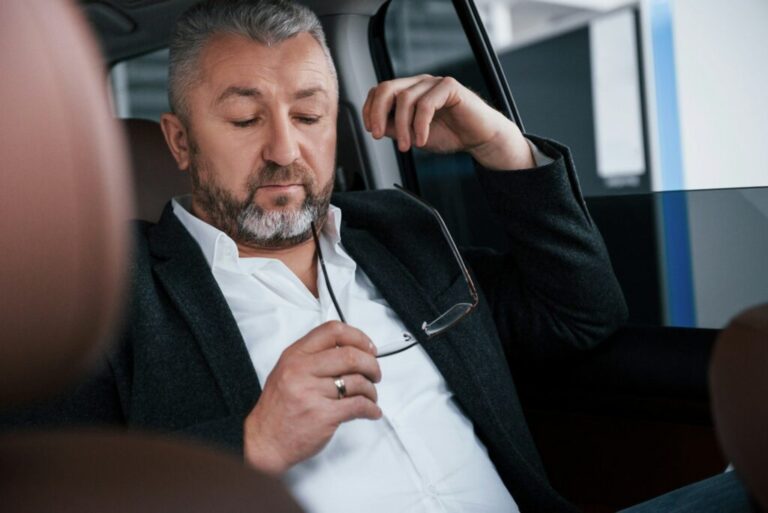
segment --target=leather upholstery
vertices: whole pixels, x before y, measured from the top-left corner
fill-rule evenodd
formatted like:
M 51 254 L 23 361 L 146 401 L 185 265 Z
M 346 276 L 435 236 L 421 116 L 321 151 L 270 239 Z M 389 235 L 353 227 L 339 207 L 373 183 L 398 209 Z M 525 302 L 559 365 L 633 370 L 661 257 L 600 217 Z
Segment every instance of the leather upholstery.
M 278 481 L 244 469 L 241 462 L 204 448 L 147 435 L 95 432 L 0 436 L 0 492 L 3 513 L 95 513 L 99 512 L 122 513 L 238 513 L 245 512 L 300 513 L 299 508 Z
M 127 230 L 122 221 L 129 216 L 130 187 L 126 179 L 126 163 L 119 127 L 109 114 L 105 86 L 95 44 L 72 5 L 60 0 L 4 0 L 0 4 L 0 100 L 3 104 L 0 119 L 0 235 L 3 247 L 0 257 L 0 324 L 3 333 L 0 345 L 0 407 L 47 395 L 81 373 L 104 342 L 117 313 L 127 261 Z
M 191 193 L 192 187 L 188 173 L 179 171 L 166 143 L 159 124 L 151 120 L 139 119 L 124 119 L 123 124 L 128 140 L 133 172 L 134 188 L 136 193 L 135 218 L 157 223 L 166 203 L 174 196 Z
M 0 5 L 0 102 L 0 180 L 0 235 L 3 247 L 0 257 L 0 409 L 46 396 L 82 374 L 104 347 L 121 311 L 124 272 L 128 267 L 128 226 L 130 190 L 127 163 L 118 123 L 110 115 L 96 49 L 85 24 L 69 0 L 1 0 Z M 255 511 L 297 513 L 301 512 L 279 481 L 246 469 L 242 461 L 198 446 L 144 434 L 95 431 L 59 433 L 39 431 L 33 434 L 0 434 L 0 510 L 10 513 L 65 512 L 197 513 Z
M 768 511 L 768 425 L 768 303 L 750 309 L 737 316 L 719 336 L 715 349 L 710 371 L 710 382 L 715 423 L 724 452 L 732 462 L 735 469 L 764 510 Z

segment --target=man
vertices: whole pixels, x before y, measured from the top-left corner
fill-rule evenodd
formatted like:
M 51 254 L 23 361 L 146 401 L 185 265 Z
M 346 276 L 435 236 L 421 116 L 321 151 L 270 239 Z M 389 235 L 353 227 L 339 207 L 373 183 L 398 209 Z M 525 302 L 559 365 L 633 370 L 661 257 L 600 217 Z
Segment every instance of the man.
M 167 143 L 181 170 L 191 173 L 194 193 L 169 203 L 158 225 L 139 225 L 130 314 L 124 338 L 101 373 L 60 406 L 61 418 L 73 422 L 112 422 L 185 434 L 239 450 L 251 466 L 282 477 L 308 511 L 569 511 L 573 508 L 550 487 L 524 421 L 506 359 L 557 356 L 594 346 L 625 319 L 625 305 L 600 238 L 586 211 L 566 149 L 551 142 L 526 140 L 515 125 L 451 78 L 420 76 L 388 81 L 371 89 L 362 113 L 366 128 L 375 138 L 394 137 L 401 152 L 414 147 L 441 152 L 467 151 L 473 156 L 491 208 L 499 215 L 515 248 L 508 256 L 480 250 L 463 253 L 479 286 L 479 305 L 451 326 L 441 325 L 440 314 L 472 299 L 471 288 L 433 216 L 416 201 L 395 190 L 332 196 L 338 91 L 334 68 L 317 18 L 308 10 L 283 1 L 204 1 L 180 18 L 172 43 L 169 89 L 172 111 L 160 120 Z M 430 338 L 423 325 L 440 331 Z

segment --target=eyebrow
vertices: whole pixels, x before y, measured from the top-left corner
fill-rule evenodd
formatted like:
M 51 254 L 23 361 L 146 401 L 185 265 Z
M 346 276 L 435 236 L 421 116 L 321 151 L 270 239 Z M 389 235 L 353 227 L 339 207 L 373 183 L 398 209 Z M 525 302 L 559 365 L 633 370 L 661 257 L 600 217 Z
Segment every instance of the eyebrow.
M 315 94 L 320 93 L 327 96 L 326 90 L 320 86 L 316 86 L 298 90 L 294 95 L 294 99 L 299 100 L 297 99 L 302 99 L 314 96 Z
M 251 88 L 235 86 L 230 86 L 217 98 L 216 103 L 221 103 L 226 100 L 234 96 L 240 97 L 253 98 L 258 98 L 263 95 L 259 90 L 255 88 Z
M 243 87 L 237 86 L 230 86 L 217 98 L 216 103 L 221 103 L 232 97 L 240 97 L 257 99 L 261 97 L 262 95 L 261 91 L 256 88 Z M 313 86 L 296 91 L 293 96 L 295 100 L 298 100 L 314 96 L 318 93 L 328 96 L 326 90 L 320 86 Z

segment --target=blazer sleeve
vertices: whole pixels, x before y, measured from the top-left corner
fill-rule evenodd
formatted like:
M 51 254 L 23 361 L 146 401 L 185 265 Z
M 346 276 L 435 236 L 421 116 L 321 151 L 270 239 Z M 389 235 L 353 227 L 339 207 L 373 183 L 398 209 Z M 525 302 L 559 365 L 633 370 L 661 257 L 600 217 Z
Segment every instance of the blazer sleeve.
M 569 150 L 562 145 L 532 136 L 528 136 L 553 162 L 531 170 L 491 171 L 478 166 L 478 176 L 491 210 L 500 221 L 510 242 L 510 251 L 504 255 L 489 249 L 466 249 L 464 254 L 478 281 L 488 303 L 508 355 L 541 358 L 565 356 L 575 350 L 593 348 L 626 320 L 627 310 L 623 294 L 615 277 L 602 237 L 592 221 L 582 196 Z
M 110 426 L 132 427 L 125 395 L 119 392 L 123 385 L 119 372 L 115 373 L 107 358 L 104 358 L 87 379 L 71 387 L 61 395 L 34 404 L 30 404 L 4 411 L 0 416 L 0 431 Z M 232 415 L 222 418 L 205 421 L 174 430 L 164 430 L 168 435 L 190 439 L 221 449 L 242 454 L 244 415 Z
M 7 430 L 110 425 L 122 425 L 126 422 L 113 371 L 108 359 L 103 357 L 86 379 L 63 391 L 62 395 L 14 409 L 4 411 L 0 418 L 0 430 Z
M 239 455 L 243 455 L 244 435 L 244 423 L 245 419 L 243 415 L 231 415 L 223 418 L 197 423 L 172 432 L 171 435 L 191 439 L 218 449 L 227 451 Z

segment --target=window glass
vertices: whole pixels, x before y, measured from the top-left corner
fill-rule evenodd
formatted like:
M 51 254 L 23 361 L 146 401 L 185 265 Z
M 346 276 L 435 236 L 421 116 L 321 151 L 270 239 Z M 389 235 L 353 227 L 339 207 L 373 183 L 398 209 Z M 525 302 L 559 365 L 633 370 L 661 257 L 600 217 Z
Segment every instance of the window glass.
M 453 76 L 488 101 L 487 87 L 455 9 L 451 0 L 392 0 L 387 10 L 385 24 L 385 37 L 394 75 L 400 77 L 426 73 L 438 76 Z M 506 241 L 495 233 L 497 227 L 483 200 L 480 186 L 475 176 L 473 160 L 465 154 L 438 155 L 415 149 L 411 150 L 420 195 L 440 211 L 453 235 L 460 245 L 474 245 L 506 247 Z
M 768 137 L 768 104 L 762 91 L 768 83 L 766 69 L 754 70 L 768 36 L 762 28 L 768 19 L 768 3 L 744 1 L 736 9 L 687 0 L 638 3 L 621 7 L 622 2 L 503 2 L 496 0 L 477 0 L 527 131 L 559 140 L 571 148 L 590 211 L 602 233 L 629 304 L 630 320 L 637 323 L 720 328 L 739 310 L 768 299 L 768 275 L 764 272 L 768 249 L 764 235 L 768 229 L 768 196 L 766 164 L 755 166 L 751 151 Z M 722 77 L 749 77 L 736 83 Z
M 386 38 L 393 66 L 399 76 L 415 75 L 429 69 L 452 68 L 456 62 L 461 62 L 471 58 L 472 52 L 454 8 L 451 0 L 427 0 L 416 2 L 409 0 L 393 0 L 388 8 L 386 23 Z
M 577 170 L 583 193 L 588 197 L 615 194 L 633 194 L 651 191 L 651 175 L 647 160 L 648 149 L 645 132 L 645 122 L 638 26 L 638 13 L 635 7 L 627 7 L 605 14 L 599 11 L 554 4 L 539 4 L 537 9 L 507 6 L 502 8 L 499 2 L 486 1 L 484 11 L 488 19 L 510 19 L 504 26 L 497 22 L 488 29 L 526 129 L 530 133 L 545 135 L 568 146 L 577 164 Z
M 606 12 L 622 2 L 600 2 L 599 6 L 590 8 L 573 6 L 573 2 L 510 2 L 499 0 L 475 0 L 476 5 L 504 70 L 526 130 L 530 133 L 545 135 L 570 147 L 577 162 L 580 182 L 586 196 L 650 191 L 650 180 L 645 133 L 644 101 L 642 96 L 640 50 L 637 28 L 637 10 L 633 7 Z M 388 12 L 386 27 L 389 50 L 396 77 L 424 73 L 451 75 L 483 96 L 486 89 L 480 72 L 451 1 L 447 0 L 393 0 Z M 427 179 L 424 157 L 416 155 L 420 183 Z M 444 163 L 456 163 L 444 158 Z
M 572 149 L 585 195 L 634 194 L 641 192 L 768 186 L 766 165 L 755 165 L 749 148 L 759 148 L 768 136 L 768 98 L 763 92 L 768 84 L 768 67 L 753 66 L 764 59 L 762 48 L 768 47 L 768 3 L 758 0 L 744 0 L 733 6 L 694 0 L 639 2 L 629 4 L 621 0 L 580 1 L 560 0 L 530 0 L 515 2 L 500 0 L 475 0 L 504 70 L 527 130 L 561 141 Z
M 116 114 L 118 118 L 141 118 L 159 121 L 161 114 L 170 110 L 168 104 L 167 87 L 168 51 L 164 49 L 119 63 L 112 68 L 110 75 Z
M 592 216 L 601 231 L 629 306 L 631 324 L 718 328 L 741 309 L 768 300 L 767 246 L 768 210 L 768 175 L 765 164 L 746 165 L 741 158 L 754 159 L 755 138 L 768 138 L 766 96 L 755 92 L 768 83 L 761 72 L 735 71 L 744 61 L 758 62 L 759 45 L 746 46 L 729 55 L 711 47 L 721 40 L 715 14 L 692 1 L 646 2 L 628 6 L 622 1 L 587 2 L 475 0 L 508 82 L 527 132 L 558 140 L 571 148 L 580 182 Z M 453 76 L 487 98 L 481 72 L 450 0 L 393 0 L 386 18 L 386 37 L 395 77 L 421 73 Z M 412 154 L 421 195 L 439 209 L 460 244 L 506 248 L 503 232 L 488 213 L 469 158 L 464 155 L 431 155 L 415 150 Z M 743 40 L 767 39 L 754 20 L 768 20 L 768 3 L 744 2 L 752 6 L 750 12 L 721 10 L 720 17 L 738 17 L 745 34 Z M 707 38 L 708 60 L 695 59 L 694 43 Z M 714 29 L 680 39 L 693 30 L 696 20 Z M 737 86 L 714 76 L 749 76 Z M 736 100 L 721 91 L 726 88 L 744 90 Z M 663 5 L 674 5 L 674 13 L 653 11 Z M 720 141 L 709 132 L 729 128 Z M 675 98 L 675 91 L 686 91 L 686 97 Z M 669 83 L 669 76 L 677 76 L 678 83 Z M 727 47 L 743 44 L 723 41 Z M 744 124 L 733 123 L 740 115 Z

